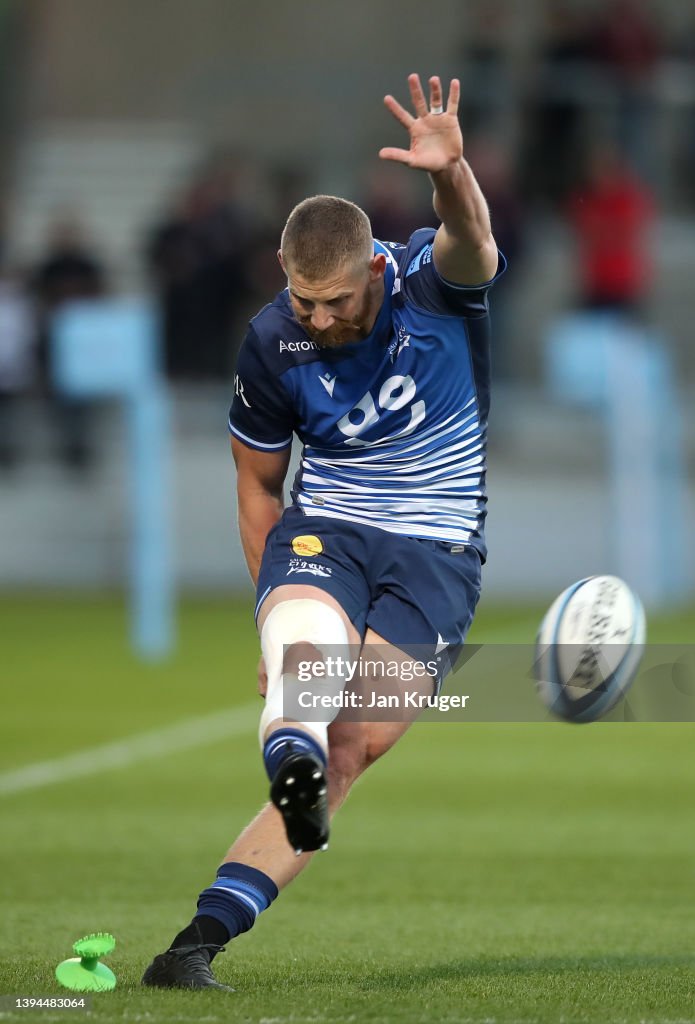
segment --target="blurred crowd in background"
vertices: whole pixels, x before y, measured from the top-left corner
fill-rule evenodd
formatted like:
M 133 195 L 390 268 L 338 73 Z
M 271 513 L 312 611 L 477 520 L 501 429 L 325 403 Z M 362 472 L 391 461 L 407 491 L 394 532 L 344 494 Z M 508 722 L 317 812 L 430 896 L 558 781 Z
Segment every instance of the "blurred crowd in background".
M 663 36 L 653 10 L 630 0 L 607 2 L 591 13 L 560 3 L 548 3 L 544 30 L 529 70 L 522 118 L 511 135 L 505 121 L 512 82 L 498 41 L 506 7 L 493 1 L 481 6 L 476 25 L 458 51 L 464 99 L 460 112 L 467 154 L 491 208 L 493 230 L 511 268 L 495 292 L 496 374 L 508 373 L 509 305 L 534 236 L 529 229 L 538 216 L 562 221 L 573 238 L 575 303 L 578 308 L 611 309 L 639 319 L 648 306 L 654 270 L 650 230 L 660 208 L 692 210 L 695 200 L 695 107 L 678 141 L 668 182 L 664 181 L 650 142 L 660 116 L 654 86 L 668 59 L 690 60 L 695 52 L 695 33 L 676 42 Z M 272 166 L 237 148 L 204 154 L 176 195 L 143 226 L 139 246 L 144 276 L 160 307 L 165 370 L 171 381 L 229 381 L 247 320 L 285 285 L 276 256 L 280 233 L 291 206 L 316 189 L 310 166 Z M 5 259 L 0 238 L 0 467 L 11 468 L 22 458 L 22 441 L 12 423 L 15 401 L 25 394 L 43 395 L 51 419 L 56 453 L 67 467 L 80 472 L 91 464 L 87 405 L 65 400 L 53 393 L 48 356 L 49 319 L 64 302 L 110 294 L 111 271 L 79 209 L 59 210 L 46 229 L 44 251 L 33 266 L 14 266 Z M 403 168 L 375 160 L 363 174 L 354 198 L 371 216 L 375 237 L 404 242 L 416 227 L 437 224 L 426 194 Z

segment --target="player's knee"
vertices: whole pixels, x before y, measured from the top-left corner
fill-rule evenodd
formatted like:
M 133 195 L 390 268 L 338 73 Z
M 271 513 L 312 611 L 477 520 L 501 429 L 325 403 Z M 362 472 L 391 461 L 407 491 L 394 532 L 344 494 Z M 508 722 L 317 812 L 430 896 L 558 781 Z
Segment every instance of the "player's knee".
M 283 672 L 292 671 L 291 665 L 297 666 L 301 660 L 314 661 L 328 653 L 346 650 L 348 641 L 347 628 L 340 614 L 329 604 L 313 599 L 295 599 L 282 602 L 274 607 L 268 615 L 261 630 L 261 645 L 266 662 L 269 684 L 279 682 Z
M 328 655 L 346 651 L 348 640 L 347 628 L 342 617 L 336 609 L 324 602 L 314 599 L 299 598 L 281 602 L 269 611 L 261 630 L 261 644 L 267 676 L 266 702 L 259 726 L 259 738 L 262 746 L 266 741 L 270 727 L 276 722 L 285 719 L 285 677 L 301 678 L 302 666 L 311 665 L 324 660 Z M 298 722 L 316 735 L 324 749 L 327 744 L 327 728 L 339 712 L 339 707 L 330 707 L 325 710 L 325 717 Z M 329 688 L 331 682 L 320 673 L 318 679 L 321 690 Z M 289 718 L 293 720 L 299 718 L 296 711 Z
M 301 663 L 313 663 L 322 660 L 322 656 L 320 650 L 313 644 L 309 642 L 300 641 L 291 644 L 285 648 L 283 660 L 283 673 L 294 675 L 299 675 Z

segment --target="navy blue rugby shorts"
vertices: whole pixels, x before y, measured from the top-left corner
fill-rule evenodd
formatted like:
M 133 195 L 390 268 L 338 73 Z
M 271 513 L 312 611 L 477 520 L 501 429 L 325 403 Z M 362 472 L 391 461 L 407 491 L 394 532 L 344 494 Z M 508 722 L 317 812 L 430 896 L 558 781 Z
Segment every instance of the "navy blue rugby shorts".
M 380 529 L 330 517 L 306 516 L 294 506 L 288 508 L 268 536 L 258 579 L 256 617 L 267 595 L 278 586 L 292 584 L 313 585 L 335 597 L 363 639 L 368 627 L 395 646 L 422 661 L 438 656 L 441 680 L 454 665 L 471 624 L 480 593 L 482 559 L 474 548 L 398 535 Z

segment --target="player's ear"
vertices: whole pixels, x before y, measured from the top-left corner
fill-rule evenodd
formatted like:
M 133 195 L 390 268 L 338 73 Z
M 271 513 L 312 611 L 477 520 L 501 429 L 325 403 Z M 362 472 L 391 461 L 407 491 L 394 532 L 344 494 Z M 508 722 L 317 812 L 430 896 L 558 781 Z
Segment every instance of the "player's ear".
M 386 256 L 382 253 L 375 254 L 370 263 L 370 280 L 376 280 L 384 275 L 387 263 Z
M 280 264 L 284 272 L 287 273 L 283 260 L 282 253 L 283 252 L 279 249 L 277 252 L 277 256 Z

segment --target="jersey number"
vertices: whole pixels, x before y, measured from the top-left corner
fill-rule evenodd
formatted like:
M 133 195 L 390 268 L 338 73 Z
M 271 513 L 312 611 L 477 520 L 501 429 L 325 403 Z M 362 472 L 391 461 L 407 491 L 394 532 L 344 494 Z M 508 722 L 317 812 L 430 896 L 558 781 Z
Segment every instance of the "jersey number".
M 412 403 L 410 413 L 410 421 L 406 426 L 392 435 L 379 438 L 379 441 L 392 440 L 410 434 L 425 418 L 425 402 L 421 400 L 413 402 L 416 392 L 416 384 L 411 376 L 393 375 L 382 384 L 376 403 L 369 391 L 354 407 L 338 421 L 337 427 L 347 438 L 344 444 L 352 446 L 365 446 L 371 443 L 360 439 L 359 435 L 376 423 L 384 412 L 399 410 Z

